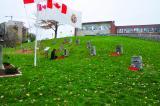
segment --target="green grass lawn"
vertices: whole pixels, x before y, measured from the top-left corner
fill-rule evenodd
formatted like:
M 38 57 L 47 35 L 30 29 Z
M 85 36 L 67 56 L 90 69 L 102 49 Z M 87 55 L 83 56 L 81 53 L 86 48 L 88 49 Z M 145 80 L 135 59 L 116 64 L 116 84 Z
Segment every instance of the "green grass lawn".
M 33 68 L 33 54 L 28 55 L 15 53 L 15 49 L 5 49 L 4 54 L 10 55 L 9 61 L 13 64 L 21 68 L 23 75 L 19 77 L 11 78 L 0 78 L 0 105 L 7 105 L 11 106 L 24 105 L 43 105 L 47 104 L 52 106 L 57 105 L 64 106 L 62 105 L 71 106 L 90 106 L 94 105 L 111 106 L 117 105 L 128 106 L 141 106 L 143 105 L 160 106 L 160 43 L 158 42 L 137 39 L 135 38 L 119 37 L 115 37 L 79 37 L 82 43 L 78 46 L 73 42 L 72 46 L 67 44 L 64 46 L 70 50 L 70 56 L 62 60 L 52 61 L 46 58 L 42 55 L 38 54 L 38 66 Z M 133 72 L 128 70 L 128 66 L 130 65 L 131 55 L 140 55 L 143 57 L 144 69 L 138 72 Z M 117 44 L 122 44 L 124 48 L 124 54 L 119 57 L 110 57 L 109 54 L 114 51 Z M 97 49 L 97 56 L 90 56 L 87 48 L 86 47 L 86 41 L 91 40 L 93 45 L 95 45 Z M 48 46 L 52 48 L 58 48 L 63 39 L 56 39 L 56 45 L 52 44 L 53 40 L 43 41 L 42 42 L 43 47 Z M 34 44 L 24 44 L 25 47 L 30 47 Z M 75 38 L 72 39 L 75 41 Z

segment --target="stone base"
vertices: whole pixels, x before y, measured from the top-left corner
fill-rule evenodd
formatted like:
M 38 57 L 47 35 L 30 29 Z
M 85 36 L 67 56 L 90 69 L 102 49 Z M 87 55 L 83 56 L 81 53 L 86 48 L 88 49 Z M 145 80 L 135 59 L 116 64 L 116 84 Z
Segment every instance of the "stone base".
M 141 69 L 131 66 L 127 68 L 131 71 L 139 71 Z
M 11 77 L 21 76 L 22 74 L 19 70 L 17 74 L 6 75 L 6 74 L 1 75 L 0 73 L 0 78 L 4 78 Z
M 22 74 L 19 69 L 16 69 L 15 66 L 11 65 L 13 64 L 7 63 L 3 63 L 4 67 L 4 69 L 0 69 L 0 78 L 9 77 L 21 76 Z M 13 68 L 13 72 L 12 70 Z
M 59 56 L 59 58 L 58 56 L 56 60 L 61 60 L 65 58 L 65 56 Z
M 116 52 L 114 52 L 110 54 L 110 56 L 117 57 L 117 56 L 121 56 L 121 54 Z

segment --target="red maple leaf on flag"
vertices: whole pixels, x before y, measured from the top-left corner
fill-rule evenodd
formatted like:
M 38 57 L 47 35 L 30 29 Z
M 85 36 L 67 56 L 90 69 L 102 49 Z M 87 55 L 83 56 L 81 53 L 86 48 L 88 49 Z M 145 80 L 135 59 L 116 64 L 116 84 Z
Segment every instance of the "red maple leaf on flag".
M 58 9 L 62 8 L 61 7 L 58 3 L 55 3 L 54 6 Z

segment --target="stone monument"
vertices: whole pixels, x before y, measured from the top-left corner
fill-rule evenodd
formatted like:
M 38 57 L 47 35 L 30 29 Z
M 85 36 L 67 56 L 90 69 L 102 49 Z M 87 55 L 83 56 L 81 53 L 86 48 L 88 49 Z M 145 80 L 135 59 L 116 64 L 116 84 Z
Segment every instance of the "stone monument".
M 62 43 L 59 48 L 60 51 L 63 51 L 64 49 L 64 45 Z
M 92 47 L 91 42 L 92 41 L 87 41 L 87 48 L 90 49 L 91 49 L 91 45 Z
M 139 69 L 142 69 L 143 68 L 142 57 L 143 56 L 132 56 L 131 60 L 131 64 L 134 68 L 135 67 Z
M 116 53 L 121 54 L 123 54 L 123 46 L 121 45 L 117 45 L 116 48 Z
M 65 47 L 64 51 L 64 55 L 65 57 L 69 56 L 69 52 Z
M 69 39 L 69 44 L 73 43 L 72 42 L 72 38 Z
M 64 45 L 66 43 L 68 43 L 67 38 L 64 38 L 64 43 L 63 41 Z
M 80 45 L 80 39 L 76 39 L 76 44 L 79 45 Z
M 90 50 L 91 57 L 92 56 L 96 56 L 96 47 L 94 46 L 92 46 Z
M 0 47 L 0 68 L 1 70 L 4 69 L 3 64 L 3 50 L 2 52 L 3 48 L 1 44 Z

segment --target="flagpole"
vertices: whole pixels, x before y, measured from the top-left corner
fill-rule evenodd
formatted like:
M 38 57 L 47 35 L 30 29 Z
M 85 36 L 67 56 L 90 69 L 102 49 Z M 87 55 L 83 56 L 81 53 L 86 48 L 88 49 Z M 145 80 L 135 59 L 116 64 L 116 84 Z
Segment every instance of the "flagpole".
M 37 66 L 37 34 L 38 34 L 38 28 L 36 28 L 36 36 L 35 36 L 35 48 L 34 48 L 34 66 Z M 37 21 L 37 20 L 36 20 Z M 37 23 L 37 22 L 36 22 Z
M 34 65 L 36 68 L 37 64 L 37 43 L 38 29 L 38 7 L 35 9 L 37 9 L 36 12 L 36 18 L 37 16 L 36 23 L 36 31 L 35 42 L 34 55 Z M 36 5 L 37 7 L 37 2 Z

